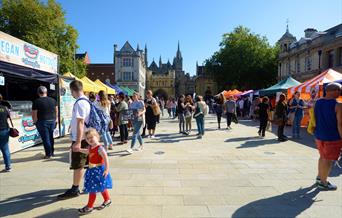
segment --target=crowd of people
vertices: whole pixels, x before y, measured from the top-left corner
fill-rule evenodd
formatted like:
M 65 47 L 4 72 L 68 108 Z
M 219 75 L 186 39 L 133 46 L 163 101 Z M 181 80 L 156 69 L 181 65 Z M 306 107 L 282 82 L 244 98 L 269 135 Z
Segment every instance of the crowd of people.
M 78 211 L 82 214 L 89 213 L 93 210 L 97 192 L 102 193 L 104 201 L 99 208 L 103 209 L 112 203 L 107 189 L 112 188 L 112 182 L 109 172 L 109 164 L 107 151 L 113 149 L 113 142 L 115 138 L 115 133 L 119 131 L 119 140 L 118 145 L 128 144 L 129 130 L 133 130 L 131 143 L 126 150 L 130 154 L 144 149 L 144 137 L 156 140 L 156 129 L 165 108 L 167 110 L 170 118 L 174 119 L 178 118 L 179 133 L 185 135 L 191 135 L 192 127 L 192 120 L 195 119 L 197 126 L 197 136 L 199 140 L 205 135 L 205 116 L 211 111 L 216 114 L 218 129 L 221 129 L 222 116 L 226 119 L 226 129 L 232 129 L 231 124 L 239 122 L 237 117 L 259 120 L 260 124 L 258 134 L 260 138 L 265 137 L 266 130 L 270 121 L 278 126 L 277 136 L 280 142 L 288 141 L 288 137 L 284 135 L 284 127 L 290 122 L 292 123 L 292 139 L 300 139 L 300 128 L 305 108 L 310 107 L 301 99 L 299 91 L 295 93 L 292 99 L 287 100 L 285 94 L 281 94 L 275 104 L 267 97 L 256 97 L 252 99 L 243 96 L 236 100 L 234 96 L 226 97 L 222 94 L 215 96 L 210 107 L 204 100 L 202 96 L 196 96 L 194 100 L 191 95 L 180 95 L 177 99 L 171 98 L 165 102 L 163 98 L 154 98 L 151 90 L 146 91 L 146 99 L 142 99 L 138 92 L 129 98 L 122 93 L 115 95 L 108 95 L 102 91 L 96 95 L 92 93 L 84 94 L 82 82 L 76 81 L 71 82 L 70 87 L 72 95 L 76 100 L 72 110 L 72 117 L 70 126 L 71 148 L 71 159 L 70 168 L 73 172 L 73 179 L 71 188 L 57 198 L 66 199 L 79 196 L 83 170 L 86 166 L 84 191 L 90 195 L 87 205 Z M 340 96 L 341 84 L 331 83 L 326 88 L 326 97 L 320 99 L 310 106 L 314 109 L 314 133 L 320 156 L 316 181 L 319 188 L 326 190 L 335 190 L 337 187 L 327 181 L 333 162 L 340 157 L 342 145 L 342 105 L 335 100 Z M 53 131 L 56 126 L 58 110 L 56 100 L 47 96 L 47 88 L 41 85 L 38 89 L 39 98 L 33 102 L 32 111 L 32 117 L 43 142 L 45 153 L 44 159 L 48 159 L 54 156 L 54 146 Z M 11 168 L 11 162 L 8 141 L 10 133 L 14 128 L 10 118 L 10 105 L 5 102 L 0 94 L 0 146 L 5 165 L 5 172 L 9 172 Z M 94 123 L 94 119 L 101 119 L 98 125 Z M 271 117 L 271 111 L 275 113 Z M 138 140 L 139 146 L 136 146 Z

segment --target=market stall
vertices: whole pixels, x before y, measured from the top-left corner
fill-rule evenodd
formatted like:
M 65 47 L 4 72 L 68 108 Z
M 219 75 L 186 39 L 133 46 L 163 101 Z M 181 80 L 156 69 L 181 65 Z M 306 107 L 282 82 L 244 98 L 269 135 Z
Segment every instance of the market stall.
M 226 91 L 223 91 L 223 95 L 224 95 L 226 99 L 230 97 L 230 96 L 234 96 L 239 94 L 242 93 L 242 92 L 236 89 L 232 90 Z
M 317 93 L 317 97 L 322 97 L 323 95 L 323 84 L 326 83 L 333 82 L 342 79 L 342 74 L 332 69 L 328 69 L 323 72 L 315 77 L 309 80 L 308 80 L 297 86 L 292 87 L 287 90 L 289 100 L 293 95 L 296 91 L 297 91 L 301 93 L 301 97 L 305 100 L 309 100 L 311 98 L 312 92 L 313 92 Z
M 91 91 L 87 90 L 84 88 L 84 91 L 87 92 L 92 92 L 97 93 L 102 90 L 105 91 L 106 91 L 106 89 L 102 87 L 99 86 L 87 77 L 85 75 L 81 80 L 83 84 L 84 87 L 88 87 L 92 87 Z
M 289 88 L 300 85 L 301 83 L 294 79 L 290 76 L 282 80 L 276 84 L 270 87 L 259 91 L 259 95 L 262 96 L 268 96 L 275 95 L 278 93 L 286 93 Z
M 100 87 L 103 87 L 104 88 L 106 93 L 109 94 L 114 94 L 112 95 L 116 94 L 116 91 L 112 88 L 108 86 L 103 83 L 98 79 L 94 82 Z
M 315 77 L 311 79 L 306 81 L 299 85 L 288 89 L 287 91 L 288 95 L 288 99 L 291 99 L 294 93 L 297 91 L 301 93 L 301 97 L 306 103 L 307 107 L 308 108 L 304 110 L 304 117 L 302 121 L 302 126 L 307 126 L 309 119 L 309 114 L 308 109 L 312 106 L 314 101 L 318 98 L 323 96 L 323 84 L 333 82 L 342 79 L 342 74 L 336 71 L 331 69 L 328 69 L 323 72 Z
M 126 94 L 124 95 L 127 95 L 127 92 L 121 89 L 119 86 L 110 84 L 109 82 L 105 82 L 106 85 L 112 88 L 116 91 L 116 94 L 118 94 L 122 92 Z
M 48 90 L 48 95 L 58 100 L 58 81 L 57 77 L 58 65 L 58 56 L 48 51 L 9 35 L 0 31 L 0 92 L 3 96 L 11 105 L 11 115 L 14 125 L 19 131 L 19 136 L 15 138 L 10 138 L 10 151 L 15 152 L 34 145 L 40 143 L 41 141 L 40 137 L 31 117 L 32 102 L 38 97 L 37 92 L 37 88 L 43 84 Z M 57 127 L 54 134 L 56 137 L 60 134 Z

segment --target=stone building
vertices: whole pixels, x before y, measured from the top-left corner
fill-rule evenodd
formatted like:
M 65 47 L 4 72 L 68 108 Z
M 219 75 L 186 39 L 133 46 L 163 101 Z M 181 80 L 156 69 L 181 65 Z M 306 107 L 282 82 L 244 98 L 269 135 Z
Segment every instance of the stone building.
M 141 50 L 138 44 L 136 50 L 132 47 L 128 41 L 127 41 L 120 50 L 117 50 L 117 45 L 114 45 L 114 54 L 115 76 L 116 83 L 120 86 L 125 86 L 130 88 L 138 92 L 143 96 L 145 95 L 146 84 L 147 60 L 147 50 L 146 45 L 144 50 Z
M 329 68 L 332 68 L 338 72 L 342 72 L 342 24 L 340 24 L 324 31 L 318 31 L 312 28 L 308 28 L 304 31 L 305 35 L 297 41 L 297 40 L 289 31 L 288 26 L 285 33 L 278 42 L 281 50 L 279 55 L 278 74 L 278 79 L 280 80 L 290 75 L 299 81 L 304 81 L 317 75 L 321 72 Z
M 217 94 L 217 84 L 210 74 L 211 73 L 206 72 L 205 67 L 206 66 L 199 66 L 197 62 L 196 65 L 196 69 L 195 86 L 195 90 L 196 94 L 204 96 L 208 95 L 208 91 L 212 92 L 211 93 L 211 95 L 213 95 Z
M 194 85 L 194 81 L 193 77 L 191 77 L 189 73 L 185 73 L 183 69 L 183 58 L 180 49 L 179 41 L 177 51 L 172 64 L 168 61 L 167 63 L 162 63 L 162 57 L 159 58 L 159 62 L 158 66 L 154 59 L 148 68 L 147 75 L 148 73 L 147 80 L 147 89 L 151 89 L 155 94 L 157 96 L 163 96 L 164 98 L 169 97 L 175 97 L 181 94 L 191 94 L 195 92 Z
M 114 64 L 88 64 L 87 67 L 87 77 L 94 81 L 98 79 L 103 82 L 108 82 L 112 84 L 115 84 L 115 81 Z

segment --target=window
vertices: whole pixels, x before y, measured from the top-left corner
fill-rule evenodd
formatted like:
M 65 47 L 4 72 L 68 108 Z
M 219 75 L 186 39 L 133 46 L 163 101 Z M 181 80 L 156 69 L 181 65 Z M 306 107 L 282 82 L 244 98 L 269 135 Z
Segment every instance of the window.
M 126 81 L 131 81 L 132 79 L 132 72 L 123 72 L 123 80 Z
M 123 65 L 124 67 L 128 67 L 133 66 L 133 59 L 131 58 L 123 58 Z
M 300 73 L 300 60 L 298 57 L 296 60 L 296 72 L 299 73 Z
M 334 52 L 335 51 L 332 50 L 328 51 L 328 68 L 329 68 L 333 67 L 334 57 Z
M 311 69 L 311 57 L 309 56 L 305 58 L 305 63 L 306 71 L 310 71 Z

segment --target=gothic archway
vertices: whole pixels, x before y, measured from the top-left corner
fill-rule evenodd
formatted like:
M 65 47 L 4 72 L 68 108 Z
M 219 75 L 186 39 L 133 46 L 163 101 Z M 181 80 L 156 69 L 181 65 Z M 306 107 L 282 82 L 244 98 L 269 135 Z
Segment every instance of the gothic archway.
M 155 91 L 154 94 L 155 97 L 162 98 L 165 100 L 169 99 L 167 98 L 169 97 L 167 92 L 163 89 L 159 89 Z

